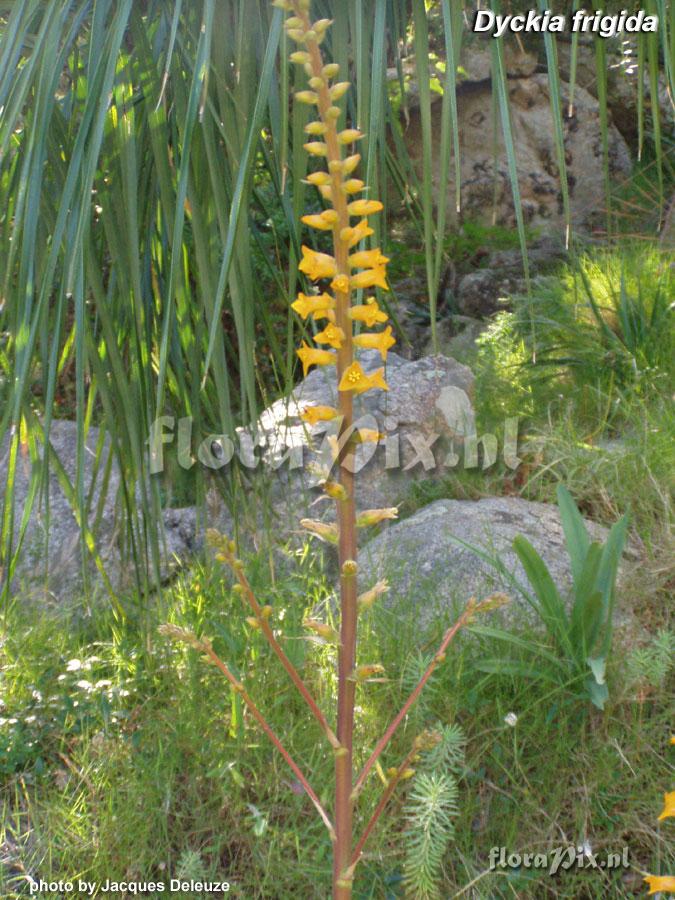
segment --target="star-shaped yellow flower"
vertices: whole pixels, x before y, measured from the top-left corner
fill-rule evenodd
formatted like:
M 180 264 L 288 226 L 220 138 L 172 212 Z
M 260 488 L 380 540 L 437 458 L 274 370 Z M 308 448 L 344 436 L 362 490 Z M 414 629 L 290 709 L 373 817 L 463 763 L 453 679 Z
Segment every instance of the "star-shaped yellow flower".
M 348 312 L 349 317 L 353 320 L 362 322 L 368 327 L 373 327 L 378 323 L 386 322 L 388 317 L 386 313 L 380 309 L 379 305 L 374 297 L 368 297 L 365 304 L 351 307 Z
M 311 348 L 303 341 L 300 349 L 295 350 L 302 363 L 304 376 L 306 376 L 310 367 L 314 365 L 334 365 L 337 360 L 336 354 L 330 351 L 319 349 Z
M 389 288 L 386 279 L 386 271 L 385 266 L 378 266 L 371 269 L 366 269 L 351 276 L 350 281 L 351 286 L 356 289 L 366 289 L 374 286 L 378 286 L 386 290 Z
M 338 388 L 339 391 L 353 391 L 358 394 L 362 393 L 370 389 L 378 388 L 384 390 L 388 390 L 388 386 L 384 380 L 384 368 L 380 368 L 370 375 L 365 373 L 358 362 L 354 361 L 343 373 Z
M 316 342 L 329 345 L 335 349 L 341 349 L 345 337 L 345 333 L 339 326 L 329 323 L 322 332 L 317 333 L 314 338 Z
M 651 895 L 660 892 L 675 893 L 675 876 L 659 876 L 649 875 L 644 878 L 650 889 L 647 895 Z
M 315 251 L 304 245 L 302 247 L 303 257 L 299 265 L 299 269 L 314 281 L 325 278 L 333 278 L 337 272 L 337 266 L 335 258 L 327 254 Z
M 396 342 L 392 335 L 392 329 L 390 325 L 384 331 L 376 333 L 367 333 L 354 336 L 353 340 L 356 345 L 365 348 L 378 350 L 383 361 L 386 361 L 388 351 Z
M 363 218 L 355 227 L 347 227 L 341 230 L 340 234 L 340 238 L 347 243 L 349 248 L 353 247 L 365 238 L 374 234 L 374 230 L 368 226 L 367 218 Z
M 335 309 L 335 299 L 330 295 L 326 293 L 308 296 L 303 293 L 299 293 L 297 299 L 291 304 L 291 308 L 296 312 L 305 320 L 311 314 L 315 319 L 328 318 L 328 311 Z
M 666 819 L 666 818 L 675 816 L 675 791 L 664 794 L 664 809 L 658 817 L 659 821 Z
M 350 277 L 344 274 L 339 274 L 331 281 L 331 288 L 337 293 L 348 293 L 350 286 Z
M 319 405 L 307 407 L 300 414 L 300 418 L 312 426 L 316 425 L 320 421 L 328 421 L 335 418 L 340 414 L 334 407 Z

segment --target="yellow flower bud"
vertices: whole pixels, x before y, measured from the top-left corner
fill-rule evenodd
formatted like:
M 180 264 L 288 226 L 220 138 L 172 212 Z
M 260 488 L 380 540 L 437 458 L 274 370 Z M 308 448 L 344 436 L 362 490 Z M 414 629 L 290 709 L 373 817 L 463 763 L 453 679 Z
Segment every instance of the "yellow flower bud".
M 323 66 L 322 71 L 322 75 L 327 79 L 331 79 L 335 77 L 339 72 L 340 66 L 336 63 L 331 63 Z
M 319 171 L 308 174 L 305 180 L 311 184 L 317 186 L 329 183 L 331 179 L 329 174 L 324 171 Z
M 356 169 L 358 165 L 361 160 L 360 154 L 354 154 L 345 158 L 342 163 L 342 171 L 345 176 L 349 175 Z
M 324 34 L 328 27 L 332 24 L 333 20 L 325 18 L 315 21 L 312 25 L 312 29 L 319 35 Z
M 303 20 L 297 16 L 292 16 L 285 20 L 284 27 L 288 30 L 289 28 L 293 29 L 302 28 L 303 26 Z
M 288 36 L 297 43 L 305 43 L 307 36 L 303 30 L 299 29 L 291 29 L 287 31 Z
M 343 183 L 343 188 L 346 194 L 354 194 L 360 192 L 365 186 L 364 182 L 359 179 L 349 179 Z
M 342 573 L 343 577 L 353 577 L 357 574 L 358 568 L 358 563 L 354 560 L 348 559 L 343 562 L 342 567 Z
M 339 82 L 333 85 L 330 89 L 330 96 L 332 101 L 336 101 L 342 98 L 346 94 L 350 87 L 351 83 L 347 81 L 343 82 Z
M 342 115 L 342 111 L 339 107 L 335 106 L 331 106 L 326 110 L 325 117 L 330 120 L 335 121 Z
M 319 230 L 330 230 L 336 221 L 337 221 L 338 215 L 336 211 L 331 209 L 332 210 L 326 210 L 319 214 L 312 214 L 301 217 L 303 223 Z
M 309 63 L 311 58 L 309 53 L 306 51 L 295 51 L 290 54 L 290 59 L 293 63 L 300 64 L 304 65 Z
M 328 169 L 331 174 L 341 174 L 343 170 L 343 162 L 340 160 L 333 159 L 328 162 Z
M 359 199 L 351 202 L 348 207 L 350 215 L 355 216 L 366 216 L 380 212 L 383 208 L 383 205 L 380 201 L 374 200 Z
M 324 157 L 327 155 L 327 145 L 323 142 L 314 141 L 302 144 L 304 148 L 310 155 Z
M 332 187 L 326 183 L 325 185 L 321 185 L 318 189 L 323 199 L 331 203 L 333 196 Z
M 344 145 L 363 139 L 365 135 L 357 129 L 346 129 L 338 133 L 338 142 Z
M 260 629 L 260 623 L 257 618 L 253 617 L 254 616 L 246 617 L 246 622 L 251 628 L 255 630 Z
M 318 95 L 313 91 L 307 90 L 303 90 L 295 93 L 295 98 L 298 102 L 309 105 L 315 105 L 318 101 Z
M 341 240 L 346 243 L 349 243 L 354 233 L 354 229 L 350 227 L 346 227 L 341 230 L 339 236 Z
M 356 521 L 357 527 L 368 527 L 377 524 L 385 520 L 397 519 L 398 515 L 398 508 L 393 507 L 389 508 L 375 509 L 366 510 L 359 514 Z
M 313 121 L 305 125 L 304 129 L 305 133 L 315 136 L 319 136 L 325 134 L 327 130 L 327 126 L 325 123 L 318 121 Z
M 311 88 L 317 91 L 324 87 L 325 83 L 324 79 L 320 76 L 312 76 L 309 80 L 309 84 Z
M 261 608 L 261 617 L 266 620 L 270 619 L 273 613 L 273 607 L 267 604 Z
M 348 495 L 344 487 L 338 483 L 330 481 L 326 481 L 322 486 L 324 491 L 330 498 L 341 501 L 344 501 L 348 499 Z

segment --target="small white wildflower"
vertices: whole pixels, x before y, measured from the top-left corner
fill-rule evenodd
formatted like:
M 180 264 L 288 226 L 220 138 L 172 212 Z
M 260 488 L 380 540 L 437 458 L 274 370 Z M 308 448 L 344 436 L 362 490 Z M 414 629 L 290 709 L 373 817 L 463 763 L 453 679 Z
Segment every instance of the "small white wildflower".
M 511 727 L 515 727 L 518 721 L 518 717 L 515 713 L 509 712 L 504 718 L 504 723 Z
M 78 659 L 75 658 L 68 661 L 66 665 L 66 671 L 72 672 L 75 671 L 79 671 L 82 667 L 82 662 Z
M 76 682 L 76 687 L 80 688 L 89 692 L 94 688 L 91 682 L 85 679 L 82 679 Z

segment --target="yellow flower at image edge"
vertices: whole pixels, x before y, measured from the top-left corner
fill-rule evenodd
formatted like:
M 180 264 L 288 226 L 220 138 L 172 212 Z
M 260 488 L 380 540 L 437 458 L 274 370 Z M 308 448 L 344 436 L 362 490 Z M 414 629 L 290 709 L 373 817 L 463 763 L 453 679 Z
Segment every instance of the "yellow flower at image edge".
M 355 361 L 344 371 L 338 387 L 338 391 L 353 391 L 358 394 L 362 393 L 370 389 L 378 388 L 384 390 L 388 390 L 388 386 L 384 380 L 384 368 L 380 368 L 370 375 L 366 374 L 359 363 Z
M 388 290 L 388 285 L 386 279 L 386 267 L 383 265 L 370 269 L 366 269 L 351 276 L 350 281 L 351 287 L 355 289 L 365 289 L 378 286 L 385 290 Z
M 660 892 L 675 893 L 675 876 L 659 876 L 649 875 L 644 878 L 650 889 L 648 893 L 650 895 Z
M 337 266 L 335 258 L 327 254 L 315 251 L 304 245 L 302 247 L 303 257 L 299 265 L 299 269 L 311 279 L 315 281 L 324 278 L 333 278 L 337 272 Z
M 675 816 L 675 791 L 664 794 L 664 808 L 657 820 L 661 821 L 667 818 Z
M 306 376 L 310 367 L 314 365 L 332 365 L 336 364 L 337 357 L 333 352 L 320 349 L 311 348 L 303 341 L 302 346 L 296 352 L 302 363 L 304 376 Z

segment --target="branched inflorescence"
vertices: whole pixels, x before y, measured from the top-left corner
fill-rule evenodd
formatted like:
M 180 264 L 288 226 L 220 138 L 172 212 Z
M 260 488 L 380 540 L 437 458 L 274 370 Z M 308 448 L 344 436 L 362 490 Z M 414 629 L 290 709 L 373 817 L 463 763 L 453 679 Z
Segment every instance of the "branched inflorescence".
M 357 531 L 397 517 L 397 508 L 356 510 L 354 453 L 358 442 L 380 440 L 378 431 L 353 428 L 353 397 L 369 390 L 388 390 L 384 365 L 368 372 L 355 357 L 355 348 L 376 350 L 384 364 L 395 339 L 375 296 L 367 295 L 362 303 L 353 300 L 373 288 L 387 289 L 386 266 L 388 261 L 379 248 L 364 249 L 365 240 L 374 234 L 368 219 L 382 210 L 381 202 L 366 197 L 367 187 L 355 174 L 361 159 L 352 146 L 365 136 L 356 128 L 338 126 L 343 113 L 338 104 L 351 86 L 348 81 L 338 81 L 339 65 L 324 62 L 320 48 L 331 21 L 310 19 L 310 0 L 274 0 L 273 5 L 291 14 L 286 21 L 287 32 L 298 48 L 289 57 L 307 74 L 308 87 L 295 93 L 296 100 L 315 108 L 318 116 L 306 125 L 308 154 L 324 165 L 307 175 L 307 182 L 317 188 L 326 205 L 322 212 L 302 216 L 303 225 L 332 235 L 332 255 L 303 245 L 299 268 L 311 282 L 328 282 L 327 290 L 299 294 L 290 306 L 301 318 L 319 324 L 310 346 L 305 339 L 297 351 L 305 375 L 312 366 L 336 367 L 338 406 L 311 405 L 301 415 L 310 426 L 336 419 L 339 432 L 332 442 L 338 480 L 324 479 L 323 492 L 336 503 L 336 524 L 303 518 L 300 525 L 312 535 L 338 547 L 340 583 L 340 631 L 315 618 L 306 618 L 303 626 L 336 649 L 338 674 L 337 723 L 334 731 L 303 678 L 287 656 L 272 625 L 273 608 L 257 601 L 233 542 L 214 531 L 207 535 L 218 559 L 231 567 L 236 579 L 235 589 L 250 612 L 245 621 L 264 636 L 314 717 L 333 751 L 335 778 L 334 810 L 331 817 L 305 774 L 229 666 L 219 658 L 210 641 L 174 625 L 164 626 L 163 633 L 196 649 L 225 676 L 295 774 L 328 830 L 333 844 L 333 897 L 345 900 L 351 897 L 354 873 L 368 839 L 398 785 L 414 775 L 413 763 L 441 741 L 440 733 L 426 732 L 416 737 L 400 765 L 387 769 L 386 785 L 371 815 L 354 841 L 353 810 L 368 777 L 437 666 L 444 662 L 446 649 L 458 631 L 478 613 L 502 603 L 505 598 L 497 594 L 481 603 L 471 600 L 455 624 L 448 631 L 412 691 L 369 754 L 364 752 L 365 763 L 355 777 L 353 736 L 356 687 L 382 677 L 384 668 L 377 662 L 357 660 L 357 622 L 389 588 L 384 579 L 357 593 Z

